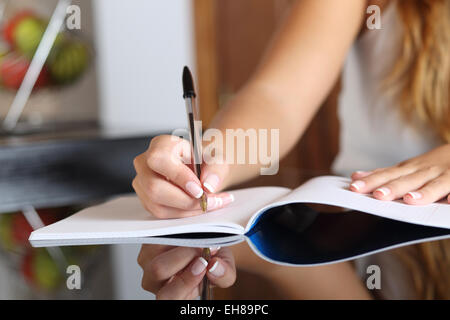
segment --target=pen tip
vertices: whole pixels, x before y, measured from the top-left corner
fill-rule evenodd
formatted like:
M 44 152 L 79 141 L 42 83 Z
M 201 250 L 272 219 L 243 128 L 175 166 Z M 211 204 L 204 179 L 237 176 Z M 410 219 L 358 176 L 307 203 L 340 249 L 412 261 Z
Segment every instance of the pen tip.
M 188 67 L 186 65 L 183 69 L 182 84 L 183 82 L 183 98 L 192 97 L 196 98 L 195 97 L 196 95 L 195 94 L 194 85 L 192 75 Z
M 200 204 L 201 208 L 204 213 L 207 212 L 207 198 L 205 193 L 204 192 L 200 200 Z

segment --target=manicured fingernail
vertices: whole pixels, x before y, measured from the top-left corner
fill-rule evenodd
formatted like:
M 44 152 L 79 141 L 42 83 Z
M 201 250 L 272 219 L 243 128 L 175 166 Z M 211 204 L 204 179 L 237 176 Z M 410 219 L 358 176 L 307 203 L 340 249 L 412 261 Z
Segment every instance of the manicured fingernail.
M 191 271 L 194 276 L 196 276 L 202 273 L 206 268 L 208 264 L 208 263 L 204 258 L 200 257 L 199 257 L 192 266 Z
M 365 185 L 365 182 L 361 180 L 356 180 L 358 181 L 354 181 L 350 186 L 352 188 L 356 190 L 357 191 L 361 190 Z
M 194 197 L 198 199 L 202 196 L 203 192 L 203 190 L 197 183 L 190 181 L 186 183 L 186 190 Z
M 379 188 L 374 191 L 375 194 L 375 192 L 382 193 L 380 194 L 384 197 L 390 194 L 391 192 L 389 188 L 383 187 L 381 188 Z
M 208 197 L 207 200 L 207 209 L 210 210 L 215 209 L 217 206 L 217 198 L 215 197 Z
M 410 196 L 413 200 L 417 200 L 422 198 L 424 196 L 419 192 L 409 192 L 408 191 L 407 196 Z
M 223 202 L 223 204 L 224 206 L 229 204 L 233 202 L 234 202 L 234 196 L 232 194 L 228 194 L 228 195 L 222 198 Z
M 208 271 L 213 275 L 216 277 L 221 277 L 223 276 L 225 272 L 225 268 L 218 262 L 220 261 L 216 261 L 213 265 Z
M 221 248 L 220 246 L 214 246 L 216 247 L 211 247 L 209 248 L 211 253 L 211 255 L 215 255 Z
M 220 181 L 219 177 L 215 174 L 209 174 L 203 183 L 203 185 L 209 192 L 214 193 L 216 190 L 218 186 Z

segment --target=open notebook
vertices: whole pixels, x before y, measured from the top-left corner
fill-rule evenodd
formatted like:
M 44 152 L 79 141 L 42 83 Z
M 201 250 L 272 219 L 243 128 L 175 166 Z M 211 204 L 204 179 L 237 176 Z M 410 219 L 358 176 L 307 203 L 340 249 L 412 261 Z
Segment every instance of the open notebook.
M 316 265 L 342 261 L 404 245 L 427 241 L 450 238 L 450 205 L 445 203 L 437 203 L 425 206 L 413 206 L 404 204 L 400 201 L 386 202 L 377 200 L 368 195 L 357 194 L 348 190 L 349 180 L 341 177 L 325 176 L 312 179 L 294 190 L 277 187 L 261 187 L 231 191 L 235 198 L 234 202 L 226 208 L 193 217 L 177 219 L 159 220 L 144 210 L 136 196 L 121 197 L 97 206 L 85 209 L 65 219 L 35 231 L 31 235 L 29 240 L 34 247 L 52 246 L 129 243 L 150 243 L 198 247 L 225 246 L 247 241 L 253 250 L 264 259 L 276 263 L 291 265 Z M 319 212 L 307 204 L 324 204 L 352 209 L 344 212 L 335 213 Z

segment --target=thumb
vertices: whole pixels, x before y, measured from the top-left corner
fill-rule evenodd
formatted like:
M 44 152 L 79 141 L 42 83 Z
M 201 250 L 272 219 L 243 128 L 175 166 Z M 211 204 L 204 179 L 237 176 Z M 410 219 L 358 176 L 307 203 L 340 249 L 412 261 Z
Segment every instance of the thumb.
M 202 167 L 201 175 L 200 180 L 204 189 L 210 193 L 216 193 L 224 188 L 224 182 L 228 176 L 229 170 L 229 166 L 224 163 L 216 163 L 210 164 L 204 163 Z

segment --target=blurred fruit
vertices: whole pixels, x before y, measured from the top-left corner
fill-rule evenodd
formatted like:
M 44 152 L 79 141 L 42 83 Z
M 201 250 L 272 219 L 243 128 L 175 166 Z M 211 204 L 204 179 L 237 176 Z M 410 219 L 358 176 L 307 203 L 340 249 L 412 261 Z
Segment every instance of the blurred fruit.
M 13 31 L 13 38 L 15 47 L 22 53 L 29 58 L 33 56 L 40 42 L 45 31 L 46 27 L 45 23 L 41 20 L 35 17 L 28 16 L 24 18 L 17 23 Z
M 2 43 L 0 39 L 0 75 L 3 86 L 8 88 L 17 90 L 20 86 L 23 80 L 31 60 L 41 41 L 47 27 L 48 21 L 41 18 L 28 9 L 17 14 L 4 25 L 3 32 L 3 36 L 6 41 L 2 42 L 7 46 L 1 46 Z M 60 32 L 57 36 L 44 67 L 40 75 L 35 86 L 37 88 L 48 85 L 51 81 L 56 84 L 67 84 L 72 82 L 81 76 L 83 72 L 87 69 L 89 61 L 89 50 L 87 45 L 80 41 L 71 37 L 66 37 L 66 33 Z
M 4 249 L 9 250 L 13 250 L 15 246 L 15 244 L 12 233 L 12 222 L 13 214 L 1 214 L 0 217 L 0 239 L 1 245 Z
M 24 19 L 24 18 L 33 17 L 35 16 L 33 12 L 29 10 L 24 10 L 15 15 L 15 16 L 6 23 L 3 29 L 3 36 L 10 46 L 14 46 L 13 32 L 14 32 L 16 25 Z
M 21 272 L 25 279 L 28 284 L 33 285 L 35 284 L 35 282 L 33 274 L 33 268 L 32 264 L 33 260 L 33 251 L 30 251 L 26 253 L 26 254 L 23 258 L 21 265 Z
M 87 68 L 89 57 L 88 48 L 82 43 L 78 41 L 73 42 L 66 42 L 59 47 L 49 59 L 49 69 L 51 77 L 55 83 L 60 84 L 71 82 L 77 79 Z
M 2 58 L 0 68 L 0 78 L 2 83 L 5 87 L 17 90 L 20 86 L 30 65 L 29 61 L 23 57 L 19 56 L 15 54 L 8 54 Z M 44 66 L 36 82 L 35 87 L 40 87 L 45 86 L 49 82 L 49 78 L 48 74 L 47 67 Z
M 29 242 L 28 239 L 30 235 L 33 230 L 32 228 L 22 213 L 18 213 L 14 215 L 13 215 L 11 227 L 12 229 L 12 235 L 14 242 L 18 245 L 25 246 L 29 246 Z
M 29 242 L 28 239 L 33 229 L 26 219 L 22 213 L 18 213 L 13 215 L 11 224 L 13 240 L 14 240 L 16 244 L 21 245 L 29 246 Z M 59 212 L 54 209 L 43 209 L 41 210 L 37 210 L 37 212 L 44 225 L 48 225 L 53 223 L 59 220 Z
M 53 260 L 45 249 L 36 250 L 32 265 L 33 275 L 35 284 L 40 288 L 47 290 L 55 289 L 61 283 L 62 277 L 57 265 Z

